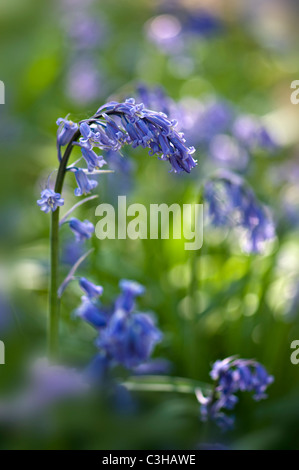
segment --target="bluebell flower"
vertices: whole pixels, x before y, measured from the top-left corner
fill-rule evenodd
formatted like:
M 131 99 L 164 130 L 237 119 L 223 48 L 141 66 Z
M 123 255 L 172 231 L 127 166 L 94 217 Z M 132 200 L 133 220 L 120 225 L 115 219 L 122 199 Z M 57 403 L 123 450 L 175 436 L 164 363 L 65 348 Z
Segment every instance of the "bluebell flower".
M 69 98 L 80 105 L 87 105 L 99 98 L 99 94 L 103 92 L 105 84 L 104 77 L 97 64 L 92 57 L 84 55 L 80 56 L 77 56 L 71 66 L 67 74 L 66 92 Z M 82 18 L 80 14 L 80 22 Z
M 241 146 L 233 137 L 224 134 L 220 134 L 213 137 L 209 145 L 209 155 L 215 160 L 219 163 L 227 167 L 238 170 L 244 170 L 248 163 L 249 159 L 249 155 L 246 149 Z
M 91 144 L 88 140 L 80 139 L 78 145 L 81 147 L 82 155 L 86 162 L 88 170 L 88 172 L 92 172 L 96 169 L 100 168 L 104 165 L 106 164 L 106 163 L 103 157 L 96 154 L 92 148 Z
M 82 137 L 79 142 L 84 157 L 88 164 L 89 156 L 91 160 L 95 157 L 89 154 L 94 146 L 104 150 L 118 151 L 125 144 L 129 144 L 135 147 L 140 146 L 150 148 L 149 155 L 157 154 L 163 160 L 168 160 L 171 164 L 173 171 L 177 172 L 184 171 L 189 173 L 196 163 L 192 156 L 195 151 L 194 147 L 186 147 L 183 134 L 176 131 L 175 128 L 178 123 L 174 120 L 169 120 L 165 114 L 146 109 L 142 103 L 136 104 L 134 99 L 130 98 L 123 103 L 114 102 L 110 102 L 101 107 L 92 119 L 81 123 L 80 130 Z
M 212 102 L 207 103 L 201 116 L 201 121 L 200 123 L 202 127 L 199 132 L 209 139 L 217 134 L 223 134 L 229 130 L 232 122 L 233 114 L 233 109 L 230 104 L 221 100 L 217 100 Z
M 237 117 L 233 125 L 232 131 L 234 136 L 248 148 L 251 150 L 262 149 L 269 151 L 273 151 L 277 148 L 277 144 L 272 137 L 266 128 L 260 123 L 258 119 L 247 115 L 242 115 Z
M 213 225 L 218 226 L 227 226 L 231 228 L 238 228 L 241 232 L 241 244 L 244 251 L 250 253 L 258 253 L 262 252 L 266 241 L 271 240 L 275 237 L 275 227 L 271 217 L 268 211 L 257 199 L 253 191 L 245 182 L 242 178 L 228 171 L 221 171 L 213 178 L 206 182 L 204 193 L 205 198 L 208 203 L 210 220 Z
M 59 207 L 64 205 L 64 199 L 62 198 L 61 197 L 60 193 L 57 193 L 50 189 L 46 189 L 41 192 L 41 199 L 37 201 L 37 203 L 40 207 L 40 208 L 43 212 L 47 213 L 51 211 L 53 212 Z
M 98 182 L 94 180 L 90 180 L 82 169 L 77 169 L 75 172 L 75 176 L 78 186 L 79 187 L 74 190 L 74 194 L 77 196 L 80 196 L 88 194 L 98 185 Z
M 274 380 L 272 376 L 269 376 L 265 368 L 260 364 L 256 364 L 255 370 L 253 375 L 252 377 L 252 381 L 251 385 L 254 391 L 254 395 L 253 398 L 257 401 L 267 398 L 267 394 L 265 392 L 267 388 L 273 381 Z
M 117 309 L 122 309 L 130 313 L 134 308 L 135 304 L 135 299 L 136 297 L 144 294 L 145 288 L 140 284 L 134 281 L 124 279 L 120 281 L 119 285 L 122 291 L 121 295 L 117 299 L 115 304 Z
M 60 118 L 56 121 L 56 123 L 59 127 L 57 133 L 57 142 L 59 146 L 63 146 L 67 145 L 78 129 L 78 125 L 75 123 L 66 119 Z
M 83 375 L 78 371 L 64 366 L 51 364 L 45 359 L 41 359 L 34 364 L 33 375 L 33 386 L 36 396 L 37 402 L 49 404 L 50 402 L 54 402 L 60 399 L 83 394 L 88 388 L 88 386 L 84 379 Z
M 94 232 L 94 226 L 90 221 L 86 220 L 83 222 L 76 218 L 71 218 L 68 222 L 70 228 L 74 234 L 78 242 L 81 242 L 91 238 L 91 237 Z
M 47 412 L 50 407 L 60 402 L 64 402 L 69 399 L 81 397 L 86 394 L 89 389 L 89 385 L 81 372 L 65 366 L 52 364 L 45 359 L 38 359 L 31 367 L 29 377 L 25 386 L 10 400 L 0 400 L 0 410 L 1 422 L 8 420 L 8 423 L 24 421 L 29 422 L 32 417 L 40 419 L 41 413 Z
M 172 112 L 174 105 L 171 100 L 166 94 L 163 88 L 159 86 L 151 89 L 143 83 L 138 84 L 136 89 L 137 95 L 146 108 L 151 109 L 155 111 L 159 111 L 169 116 Z
M 269 375 L 264 367 L 259 363 L 253 360 L 236 359 L 235 357 L 230 357 L 220 361 L 216 361 L 213 366 L 210 375 L 214 382 L 214 386 L 213 390 L 209 396 L 204 396 L 200 389 L 196 390 L 196 395 L 198 400 L 201 405 L 200 411 L 202 420 L 206 421 L 211 418 L 220 427 L 225 430 L 232 428 L 234 422 L 234 418 L 226 414 L 224 410 L 233 410 L 238 400 L 236 393 L 240 391 L 254 392 L 253 398 L 257 401 L 268 397 L 265 392 L 267 388 L 273 381 L 273 377 Z
M 141 295 L 145 288 L 136 282 L 125 280 L 121 281 L 122 295 L 109 307 L 104 307 L 95 300 L 102 292 L 102 288 L 91 283 L 82 277 L 78 283 L 87 295 L 82 297 L 82 303 L 75 313 L 98 330 L 99 335 L 96 342 L 99 352 L 87 369 L 92 379 L 101 382 L 115 365 L 121 365 L 137 374 L 144 374 L 152 372 L 160 373 L 170 368 L 168 361 L 159 359 L 151 361 L 149 359 L 155 346 L 162 338 L 162 334 L 155 324 L 151 316 L 143 313 L 133 313 L 134 300 L 137 295 Z
M 105 312 L 101 310 L 97 304 L 90 297 L 82 296 L 81 300 L 81 304 L 75 312 L 75 315 L 79 317 L 97 329 L 105 327 L 107 323 L 107 316 Z
M 86 294 L 89 299 L 97 298 L 98 297 L 102 295 L 103 291 L 103 287 L 101 286 L 97 286 L 83 277 L 81 277 L 79 281 L 79 284 L 82 289 Z
M 96 344 L 100 350 L 104 350 L 115 361 L 129 369 L 135 367 L 149 359 L 154 347 L 162 338 L 162 334 L 155 326 L 150 316 L 142 313 L 130 314 L 122 310 L 116 310 L 114 314 L 112 315 L 106 328 L 102 330 Z

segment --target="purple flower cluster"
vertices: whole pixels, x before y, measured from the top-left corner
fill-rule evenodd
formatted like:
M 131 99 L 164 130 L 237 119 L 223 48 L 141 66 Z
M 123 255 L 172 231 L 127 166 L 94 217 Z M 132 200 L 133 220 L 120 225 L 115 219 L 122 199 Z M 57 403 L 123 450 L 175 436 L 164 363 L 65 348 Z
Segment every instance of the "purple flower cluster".
M 186 139 L 197 148 L 205 153 L 209 158 L 209 163 L 214 162 L 218 165 L 242 171 L 246 169 L 252 153 L 262 150 L 272 155 L 278 146 L 270 133 L 259 118 L 239 113 L 235 106 L 225 100 L 215 97 L 205 102 L 201 102 L 197 99 L 186 98 L 177 103 L 173 102 L 160 87 L 151 88 L 143 84 L 138 84 L 136 96 L 149 108 L 164 112 L 173 119 L 179 118 L 180 129 L 184 132 Z
M 57 120 L 58 129 L 57 134 L 57 140 L 58 160 L 62 161 L 61 147 L 68 145 L 73 139 L 73 145 L 77 145 L 81 148 L 82 156 L 88 169 L 79 168 L 73 165 L 65 169 L 74 174 L 78 186 L 74 192 L 77 197 L 88 194 L 98 185 L 97 181 L 88 178 L 88 174 L 94 174 L 107 163 L 102 156 L 96 153 L 94 147 L 106 152 L 108 156 L 112 153 L 119 152 L 125 144 L 130 145 L 134 148 L 139 146 L 150 149 L 149 155 L 158 155 L 159 159 L 169 161 L 175 173 L 183 171 L 188 173 L 197 165 L 192 155 L 195 151 L 194 147 L 186 147 L 184 135 L 176 131 L 177 121 L 168 119 L 166 114 L 145 108 L 143 103 L 136 104 L 134 99 L 130 98 L 123 103 L 110 102 L 101 107 L 92 118 L 81 122 L 79 126 L 71 121 L 61 118 Z M 64 204 L 60 194 L 47 187 L 42 193 L 38 204 L 44 212 L 55 211 L 57 207 Z M 77 134 L 82 135 L 76 143 Z
M 272 220 L 267 210 L 257 199 L 254 193 L 241 177 L 230 172 L 222 170 L 213 178 L 206 182 L 204 192 L 204 197 L 208 204 L 209 215 L 212 224 L 216 226 L 227 226 L 231 228 L 235 227 L 242 230 L 242 237 L 241 241 L 243 250 L 249 253 L 259 253 L 263 250 L 265 242 L 275 237 L 275 228 Z
M 40 419 L 41 414 L 50 407 L 60 402 L 72 399 L 80 398 L 88 392 L 89 386 L 83 373 L 75 369 L 65 366 L 53 364 L 43 357 L 35 361 L 30 367 L 28 384 L 22 387 L 21 391 L 16 394 L 12 398 L 0 401 L 0 418 L 2 423 L 6 421 L 11 422 L 19 422 L 23 419 L 30 419 L 37 417 Z
M 270 133 L 259 118 L 240 113 L 232 103 L 216 97 L 205 102 L 190 98 L 186 98 L 177 103 L 167 96 L 161 87 L 150 88 L 144 84 L 139 84 L 136 89 L 136 95 L 148 108 L 163 112 L 173 119 L 179 119 L 179 129 L 184 132 L 186 139 L 199 150 L 205 153 L 209 159 L 209 163 L 216 163 L 218 167 L 226 167 L 240 171 L 244 171 L 247 167 L 252 154 L 261 151 L 271 155 L 277 150 L 278 146 Z
M 145 30 L 148 40 L 155 44 L 158 48 L 172 55 L 178 56 L 179 52 L 183 57 L 183 51 L 186 55 L 190 55 L 188 49 L 188 45 L 192 43 L 192 40 L 204 37 L 208 37 L 216 35 L 223 30 L 223 25 L 220 19 L 211 12 L 206 10 L 198 9 L 190 10 L 179 7 L 175 4 L 165 10 L 170 12 L 158 15 L 154 17 L 147 22 L 145 26 Z
M 117 298 L 113 306 L 109 309 L 102 307 L 97 298 L 102 294 L 102 287 L 94 285 L 82 277 L 79 282 L 81 287 L 87 295 L 82 297 L 82 302 L 76 313 L 79 317 L 90 324 L 97 330 L 98 334 L 96 345 L 99 351 L 89 368 L 92 373 L 97 379 L 102 378 L 103 372 L 118 364 L 134 372 L 134 368 L 143 367 L 147 370 L 146 365 L 156 344 L 161 341 L 162 337 L 160 330 L 156 327 L 152 318 L 149 314 L 135 312 L 135 303 L 136 297 L 144 293 L 144 287 L 134 281 L 124 280 L 120 282 L 121 293 Z M 141 370 L 137 373 L 142 373 Z
M 183 134 L 176 131 L 177 121 L 168 119 L 164 113 L 153 111 L 145 108 L 143 103 L 136 104 L 134 99 L 130 98 L 123 103 L 113 102 L 108 103 L 101 107 L 92 119 L 82 122 L 80 126 L 80 131 L 83 137 L 78 141 L 82 149 L 82 154 L 90 168 L 101 167 L 103 162 L 95 153 L 92 149 L 95 147 L 105 150 L 119 151 L 124 144 L 128 144 L 135 148 L 139 146 L 150 149 L 149 155 L 158 155 L 160 159 L 169 161 L 174 172 L 186 171 L 188 174 L 197 162 L 191 157 L 195 151 L 194 147 L 186 147 Z
M 196 392 L 197 399 L 201 405 L 200 411 L 202 421 L 206 421 L 211 418 L 220 427 L 225 430 L 233 427 L 234 423 L 234 418 L 226 414 L 223 410 L 233 410 L 238 401 L 237 392 L 253 392 L 253 398 L 257 401 L 267 398 L 266 389 L 274 380 L 273 376 L 269 375 L 264 367 L 259 363 L 253 360 L 236 359 L 232 356 L 221 361 L 219 360 L 214 363 L 210 375 L 214 382 L 214 388 L 212 393 L 206 398 L 199 389 Z

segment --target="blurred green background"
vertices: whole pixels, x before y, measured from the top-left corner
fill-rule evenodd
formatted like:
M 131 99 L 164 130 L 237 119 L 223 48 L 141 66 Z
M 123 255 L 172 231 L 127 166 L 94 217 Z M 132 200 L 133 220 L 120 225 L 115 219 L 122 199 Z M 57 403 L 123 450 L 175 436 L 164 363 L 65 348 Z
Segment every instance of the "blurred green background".
M 0 392 L 4 396 L 17 388 L 23 368 L 32 357 L 45 354 L 48 278 L 49 218 L 38 209 L 36 202 L 49 174 L 57 165 L 55 145 L 56 119 L 68 115 L 75 121 L 88 117 L 111 96 L 122 97 L 135 93 L 136 84 L 161 85 L 172 99 L 219 97 L 233 103 L 240 111 L 261 116 L 270 127 L 281 148 L 274 156 L 252 155 L 246 176 L 259 198 L 272 209 L 277 227 L 277 238 L 264 255 L 244 255 L 229 233 L 206 228 L 203 248 L 196 254 L 184 251 L 182 243 L 174 240 L 91 240 L 95 252 L 80 271 L 105 287 L 103 302 L 109 303 L 118 291 L 118 283 L 121 278 L 135 279 L 146 286 L 147 292 L 140 302 L 141 308 L 155 312 L 165 338 L 154 353 L 171 361 L 173 375 L 209 382 L 210 365 L 214 360 L 236 354 L 261 361 L 275 378 L 267 401 L 256 404 L 245 395 L 236 408 L 236 430 L 225 435 L 215 432 L 209 435 L 199 418 L 198 404 L 194 397 L 169 393 L 141 393 L 136 396 L 138 406 L 134 413 L 121 415 L 99 400 L 77 404 L 76 416 L 65 407 L 58 412 L 52 427 L 20 426 L 16 434 L 10 426 L 1 433 L 0 448 L 91 448 L 106 449 L 193 448 L 210 439 L 233 448 L 266 449 L 298 449 L 299 391 L 299 367 L 290 363 L 290 343 L 299 337 L 298 257 L 299 253 L 297 216 L 299 204 L 297 181 L 298 169 L 298 108 L 290 103 L 290 83 L 298 78 L 298 4 L 294 1 L 209 1 L 139 1 L 129 0 L 91 1 L 59 0 L 48 2 L 33 0 L 2 0 L 0 6 L 0 78 L 6 86 L 6 105 L 0 105 L 0 256 L 1 305 L 0 310 L 0 338 L 6 344 L 6 365 L 0 367 Z M 147 156 L 147 151 L 138 150 L 127 152 L 132 165 L 131 175 L 101 175 L 97 191 L 101 202 L 113 202 L 117 194 L 127 194 L 128 203 L 189 203 L 197 199 L 204 176 L 205 157 L 196 151 L 198 165 L 191 176 L 169 173 L 167 164 Z M 75 320 L 71 314 L 81 301 L 78 286 L 71 285 L 63 298 L 61 344 L 63 358 L 75 365 L 86 365 L 95 352 L 93 329 Z M 222 26 L 216 33 L 184 35 L 182 49 L 152 39 L 153 19 L 163 13 L 180 18 L 191 17 L 204 9 Z M 96 222 L 94 201 L 78 211 L 76 216 Z M 72 180 L 67 180 L 64 192 L 67 209 L 74 203 Z M 194 262 L 196 279 L 192 299 L 190 295 L 191 267 Z M 291 221 L 286 215 L 286 202 L 292 211 Z M 93 28 L 86 22 L 85 16 L 95 22 Z M 63 243 L 67 241 L 67 231 L 62 230 Z M 61 275 L 70 268 L 63 263 Z

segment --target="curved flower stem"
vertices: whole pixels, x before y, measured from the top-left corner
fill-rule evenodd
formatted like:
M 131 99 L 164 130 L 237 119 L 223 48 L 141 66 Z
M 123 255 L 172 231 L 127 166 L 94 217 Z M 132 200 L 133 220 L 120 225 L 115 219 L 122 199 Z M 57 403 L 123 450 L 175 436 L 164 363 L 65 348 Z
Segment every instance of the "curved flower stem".
M 74 275 L 79 266 L 83 263 L 83 261 L 95 250 L 92 248 L 78 259 L 71 269 L 63 282 L 60 286 L 57 292 L 58 298 L 60 299 L 65 289 L 69 283 L 70 281 L 74 279 Z
M 52 214 L 51 218 L 50 241 L 50 276 L 49 299 L 48 333 L 48 355 L 50 359 L 54 359 L 57 355 L 58 351 L 59 316 L 60 304 L 57 291 L 58 291 L 59 251 L 59 206 Z M 79 129 L 74 135 L 67 147 L 59 166 L 55 186 L 55 192 L 60 193 L 61 195 L 67 164 L 73 148 L 73 142 L 77 140 L 80 135 Z
M 94 199 L 98 198 L 98 195 L 95 195 L 85 198 L 77 203 L 68 211 L 66 213 L 61 219 L 59 223 L 60 226 L 67 222 L 67 219 L 70 214 L 81 205 Z

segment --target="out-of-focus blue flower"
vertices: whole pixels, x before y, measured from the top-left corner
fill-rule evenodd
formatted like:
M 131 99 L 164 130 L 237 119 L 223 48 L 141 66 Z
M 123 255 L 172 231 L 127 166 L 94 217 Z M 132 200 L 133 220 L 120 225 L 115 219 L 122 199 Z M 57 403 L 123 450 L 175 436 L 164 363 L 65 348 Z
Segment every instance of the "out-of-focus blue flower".
M 250 150 L 255 150 L 259 148 L 265 150 L 272 151 L 277 148 L 277 144 L 269 133 L 267 129 L 255 118 L 250 116 L 242 115 L 237 117 L 233 125 L 232 131 L 234 136 L 241 142 Z
M 117 299 L 115 304 L 117 309 L 122 309 L 128 312 L 130 312 L 134 309 L 135 305 L 135 299 L 136 297 L 144 294 L 145 288 L 140 284 L 134 281 L 124 279 L 120 281 L 119 285 L 122 291 L 121 295 Z
M 221 171 L 213 178 L 206 183 L 204 192 L 205 198 L 208 203 L 211 223 L 216 226 L 238 227 L 242 232 L 241 244 L 244 251 L 251 253 L 259 253 L 263 250 L 265 242 L 275 237 L 275 228 L 270 215 L 265 207 L 260 204 L 251 188 L 245 182 L 242 178 L 228 171 Z
M 81 277 L 79 281 L 79 284 L 83 291 L 85 292 L 89 299 L 97 298 L 98 297 L 102 295 L 103 291 L 103 287 L 101 286 L 97 286 L 83 277 Z
M 13 422 L 34 417 L 40 418 L 40 414 L 47 411 L 48 408 L 62 401 L 68 400 L 76 397 L 80 397 L 88 392 L 89 386 L 82 373 L 74 369 L 65 366 L 50 364 L 47 359 L 39 359 L 31 366 L 29 381 L 28 385 L 10 400 L 0 400 L 0 414 L 1 422 L 6 421 Z
M 50 211 L 54 212 L 57 208 L 64 205 L 64 199 L 62 198 L 61 197 L 60 193 L 57 193 L 50 189 L 46 189 L 41 192 L 41 199 L 38 200 L 37 203 L 42 211 L 46 213 L 50 212 Z
M 233 109 L 227 102 L 220 100 L 216 100 L 206 105 L 203 112 L 201 116 L 201 125 L 202 127 L 199 132 L 202 134 L 205 139 L 209 139 L 213 135 L 224 133 L 230 129 L 231 124 L 233 116 Z
M 81 297 L 82 302 L 74 314 L 90 324 L 96 329 L 103 328 L 107 323 L 107 316 L 91 298 L 84 296 Z
M 71 66 L 67 76 L 66 92 L 71 100 L 81 105 L 93 102 L 104 92 L 104 78 L 99 70 L 99 67 L 93 54 L 89 54 L 88 56 L 80 57 L 77 54 L 75 60 Z
M 142 103 L 136 105 L 134 99 L 130 98 L 123 103 L 113 102 L 108 103 L 101 107 L 92 119 L 87 122 L 82 122 L 80 126 L 82 137 L 78 143 L 82 148 L 83 157 L 86 159 L 91 172 L 95 166 L 100 166 L 94 161 L 96 153 L 91 150 L 95 146 L 101 149 L 117 151 L 126 143 L 132 145 L 133 148 L 140 146 L 144 148 L 148 147 L 151 155 L 157 154 L 160 159 L 169 161 L 174 172 L 186 171 L 188 174 L 197 162 L 191 157 L 195 150 L 193 147 L 186 147 L 183 135 L 175 130 L 177 122 L 173 120 L 169 120 L 165 114 L 146 109 Z
M 77 241 L 72 238 L 65 241 L 63 244 L 61 252 L 61 259 L 64 264 L 70 265 L 74 265 L 77 260 L 82 256 L 84 252 L 84 248 L 82 244 L 77 243 Z
M 184 25 L 184 29 L 188 34 L 192 33 L 201 36 L 205 37 L 212 36 L 223 31 L 224 26 L 220 19 L 215 16 L 211 12 L 203 10 L 196 11 L 198 12 L 193 12 L 187 16 L 186 24 Z
M 162 14 L 151 19 L 146 23 L 145 28 L 146 34 L 149 40 L 154 43 L 158 47 L 163 50 L 169 53 L 173 54 L 173 51 L 181 51 L 183 45 L 183 41 L 181 36 L 182 30 L 182 24 L 176 16 L 168 14 Z
M 74 14 L 70 25 L 68 33 L 71 41 L 75 46 L 77 50 L 89 50 L 93 48 L 103 47 L 103 43 L 107 37 L 107 25 L 100 19 L 91 15 L 88 11 L 84 11 L 84 6 L 82 9 L 82 1 L 81 4 L 81 9 L 75 7 L 73 10 Z
M 231 128 L 234 117 L 235 111 L 232 105 L 224 100 L 218 99 L 210 100 L 204 103 L 194 99 L 189 99 L 187 100 L 182 100 L 178 110 L 182 116 L 180 120 L 182 123 L 182 128 L 187 138 L 192 144 L 208 153 L 212 140 L 219 135 L 229 136 L 231 132 Z
M 219 134 L 214 137 L 211 141 L 209 147 L 209 153 L 213 159 L 220 163 L 233 169 L 242 170 L 246 168 L 249 158 L 248 152 L 238 144 L 238 143 L 233 137 L 223 134 Z
M 155 324 L 151 316 L 144 313 L 133 313 L 134 300 L 137 295 L 141 295 L 144 291 L 144 287 L 133 281 L 123 280 L 120 284 L 122 292 L 117 301 L 108 308 L 99 306 L 95 299 L 101 292 L 102 288 L 95 286 L 85 279 L 81 277 L 80 285 L 89 297 L 82 297 L 82 303 L 75 313 L 98 330 L 99 335 L 96 341 L 99 353 L 87 368 L 87 374 L 94 380 L 101 383 L 102 379 L 108 376 L 108 372 L 116 365 L 122 365 L 136 374 L 161 373 L 169 366 L 169 362 L 159 359 L 148 362 L 155 346 L 162 338 L 162 334 Z
M 148 360 L 156 343 L 162 340 L 162 334 L 155 326 L 150 316 L 142 313 L 130 314 L 121 310 L 116 310 L 110 319 L 106 329 L 102 330 L 97 341 L 98 349 L 106 351 L 109 356 L 119 363 L 130 369 Z
M 75 176 L 78 186 L 79 187 L 74 190 L 74 194 L 77 196 L 80 196 L 88 194 L 98 185 L 98 182 L 94 180 L 90 180 L 82 169 L 77 169 L 75 172 Z
M 265 368 L 258 362 L 251 360 L 237 359 L 232 356 L 221 361 L 216 361 L 213 366 L 210 375 L 215 382 L 213 391 L 209 396 L 205 397 L 200 390 L 196 390 L 196 395 L 201 407 L 200 411 L 202 420 L 206 421 L 210 419 L 214 420 L 218 426 L 225 430 L 233 428 L 234 418 L 226 414 L 223 410 L 232 410 L 238 401 L 237 392 L 242 391 L 254 392 L 253 398 L 257 401 L 268 397 L 265 392 L 268 386 L 273 382 L 274 378 L 268 374 Z
M 172 367 L 172 364 L 168 360 L 160 358 L 150 360 L 146 362 L 135 367 L 133 370 L 134 375 L 152 375 L 167 374 L 171 371 Z
M 171 99 L 167 96 L 163 88 L 159 86 L 155 87 L 152 89 L 146 85 L 141 82 L 136 88 L 138 98 L 139 98 L 146 108 L 161 112 L 169 116 L 172 114 L 174 106 L 175 106 Z
M 33 370 L 34 384 L 41 400 L 51 401 L 65 397 L 79 394 L 87 390 L 88 387 L 83 378 L 82 374 L 74 369 L 69 368 L 59 365 L 55 365 L 49 364 L 47 360 L 41 360 L 36 362 Z
M 94 226 L 90 221 L 86 220 L 83 222 L 76 218 L 71 218 L 68 222 L 70 228 L 74 234 L 78 242 L 81 242 L 91 238 L 91 237 L 94 232 Z

